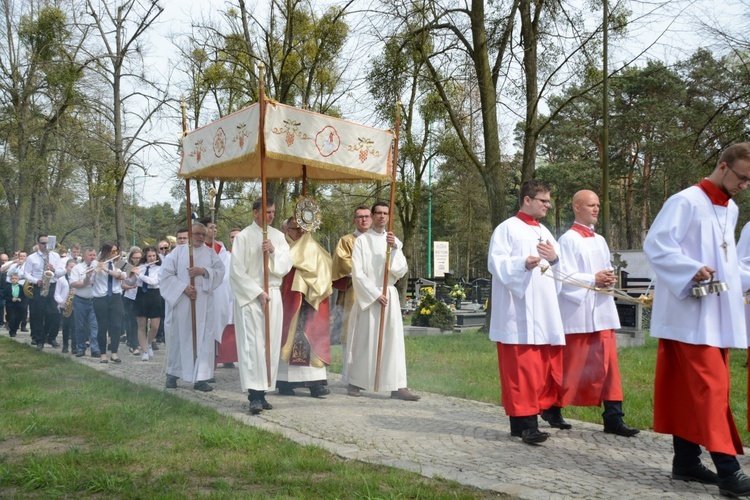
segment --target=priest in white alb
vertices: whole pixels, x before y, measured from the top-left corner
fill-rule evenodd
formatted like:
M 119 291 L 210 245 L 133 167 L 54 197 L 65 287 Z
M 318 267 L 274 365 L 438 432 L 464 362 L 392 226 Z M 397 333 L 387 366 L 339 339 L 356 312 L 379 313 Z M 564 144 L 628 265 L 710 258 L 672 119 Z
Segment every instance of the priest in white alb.
M 372 229 L 356 238 L 352 254 L 352 280 L 358 309 L 347 352 L 348 394 L 354 397 L 360 396 L 362 390 L 374 391 L 376 386 L 377 354 L 381 313 L 385 315 L 383 334 L 382 353 L 378 384 L 378 390 L 391 392 L 391 398 L 417 402 L 421 398 L 407 389 L 407 381 L 403 325 L 398 292 L 395 286 L 396 281 L 406 275 L 408 268 L 406 260 L 401 249 L 402 244 L 392 233 L 387 231 L 390 208 L 386 202 L 376 202 L 372 208 Z M 383 291 L 383 286 L 386 264 L 389 269 L 387 290 Z M 390 261 L 386 260 L 387 250 L 390 245 Z
M 492 303 L 489 339 L 497 343 L 498 358 L 503 407 L 510 420 L 511 435 L 522 439 L 527 444 L 542 443 L 550 434 L 539 430 L 537 416 L 544 411 L 553 413 L 547 420 L 555 427 L 568 430 L 571 426 L 562 417 L 555 403 L 560 402 L 562 378 L 562 347 L 565 341 L 557 297 L 559 282 L 542 274 L 542 270 L 552 274 L 558 266 L 558 245 L 549 230 L 538 221 L 546 215 L 551 202 L 549 184 L 538 180 L 529 180 L 522 185 L 519 195 L 519 212 L 502 223 L 494 230 L 489 247 L 488 268 L 492 276 Z
M 617 344 L 615 330 L 621 327 L 613 295 L 597 292 L 592 288 L 608 289 L 618 281 L 610 265 L 611 254 L 606 239 L 594 231 L 594 225 L 597 221 L 600 207 L 599 198 L 592 190 L 582 190 L 573 195 L 572 206 L 575 220 L 571 228 L 559 238 L 561 267 L 565 278 L 559 296 L 559 303 L 566 339 L 563 349 L 563 393 L 561 406 L 603 406 L 604 432 L 629 437 L 639 434 L 639 429 L 628 427 L 623 420 L 624 413 L 622 408 L 623 394 L 617 352 Z
M 179 245 L 165 258 L 159 272 L 160 292 L 166 303 L 166 317 L 165 334 L 167 346 L 166 388 L 177 388 L 177 378 L 193 383 L 194 389 L 206 392 L 214 389 L 206 382 L 214 377 L 215 331 L 217 327 L 213 292 L 221 283 L 226 271 L 221 261 L 215 252 L 204 244 L 207 232 L 206 226 L 196 222 L 192 226 L 193 263 L 190 267 L 190 249 L 188 245 Z M 195 304 L 196 318 L 195 328 L 197 351 L 194 357 L 191 303 Z M 190 277 L 194 278 L 194 287 L 190 283 Z
M 230 273 L 230 284 L 234 295 L 235 327 L 239 370 L 242 389 L 248 391 L 249 408 L 251 415 L 273 408 L 265 397 L 267 391 L 275 389 L 280 356 L 283 312 L 280 288 L 284 277 L 293 267 L 284 233 L 270 226 L 275 216 L 275 202 L 269 198 L 263 215 L 261 200 L 256 200 L 253 205 L 254 222 L 236 235 L 233 245 Z M 269 286 L 267 294 L 264 289 L 264 253 L 268 253 Z M 270 345 L 266 346 L 266 325 L 265 316 L 266 304 L 268 304 L 270 331 L 269 329 Z M 264 240 L 262 227 L 264 214 L 267 225 L 267 236 Z M 270 367 L 266 361 L 266 348 L 270 351 Z M 267 369 L 270 369 L 271 379 L 269 384 Z
M 644 251 L 656 275 L 650 335 L 659 339 L 656 366 L 654 402 L 654 431 L 672 435 L 674 450 L 672 479 L 718 484 L 722 496 L 750 496 L 750 478 L 741 468 L 736 456 L 744 451 L 730 407 L 729 348 L 746 349 L 748 345 L 746 332 L 741 272 L 734 237 L 739 208 L 731 198 L 750 185 L 750 143 L 738 143 L 721 153 L 716 167 L 709 177 L 669 198 L 655 219 L 644 242 Z M 704 466 L 700 459 L 701 445 L 709 451 L 717 473 Z

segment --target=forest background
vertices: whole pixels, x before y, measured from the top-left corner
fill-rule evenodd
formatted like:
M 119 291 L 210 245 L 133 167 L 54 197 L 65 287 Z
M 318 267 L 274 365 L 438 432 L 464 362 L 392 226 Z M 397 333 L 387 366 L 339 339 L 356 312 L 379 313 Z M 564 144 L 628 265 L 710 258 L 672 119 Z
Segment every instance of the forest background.
M 432 219 L 432 240 L 450 241 L 453 275 L 469 280 L 486 276 L 486 255 L 491 229 L 516 211 L 520 183 L 534 176 L 552 183 L 554 204 L 545 222 L 557 236 L 571 224 L 570 198 L 577 189 L 610 190 L 611 219 L 606 231 L 612 249 L 639 249 L 652 220 L 668 196 L 710 174 L 723 147 L 747 139 L 750 110 L 750 40 L 742 23 L 750 11 L 748 0 L 720 4 L 719 9 L 684 13 L 697 2 L 670 1 L 651 4 L 626 1 L 608 3 L 608 44 L 603 43 L 603 4 L 597 1 L 533 0 L 351 0 L 347 1 L 237 0 L 196 3 L 176 29 L 174 4 L 155 0 L 0 0 L 0 250 L 30 249 L 40 231 L 56 235 L 63 246 L 117 240 L 123 245 L 152 243 L 186 225 L 185 182 L 176 177 L 179 166 L 180 99 L 184 96 L 191 130 L 257 101 L 259 63 L 266 65 L 266 94 L 276 101 L 382 128 L 394 128 L 397 101 L 402 105 L 395 222 L 414 278 L 427 276 L 427 219 Z M 322 205 L 323 225 L 315 237 L 330 251 L 342 235 L 352 230 L 352 208 L 388 197 L 388 184 L 311 185 L 307 190 Z M 216 188 L 215 212 L 221 241 L 229 242 L 228 231 L 251 223 L 251 202 L 261 193 L 257 182 L 193 182 L 192 213 L 209 216 L 208 187 Z M 277 201 L 277 228 L 302 191 L 299 181 L 275 182 L 268 188 Z M 603 150 L 603 49 L 608 49 L 608 150 Z M 680 57 L 654 57 L 667 32 Z M 750 202 L 739 196 L 742 228 Z M 167 23 L 170 44 L 154 42 Z M 144 203 L 144 194 L 156 188 L 158 203 Z M 607 158 L 610 177 L 603 182 L 602 165 Z M 642 49 L 644 38 L 655 41 Z

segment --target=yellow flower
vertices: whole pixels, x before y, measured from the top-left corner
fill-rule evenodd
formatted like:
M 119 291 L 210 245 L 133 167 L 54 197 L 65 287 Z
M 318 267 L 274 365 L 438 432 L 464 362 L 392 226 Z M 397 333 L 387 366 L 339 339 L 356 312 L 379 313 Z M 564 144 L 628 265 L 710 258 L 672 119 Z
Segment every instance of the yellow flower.
M 422 315 L 427 315 L 431 314 L 432 310 L 431 308 L 422 308 L 420 312 L 421 312 Z
M 420 289 L 420 293 L 425 296 L 434 296 L 434 289 L 431 287 L 423 287 Z

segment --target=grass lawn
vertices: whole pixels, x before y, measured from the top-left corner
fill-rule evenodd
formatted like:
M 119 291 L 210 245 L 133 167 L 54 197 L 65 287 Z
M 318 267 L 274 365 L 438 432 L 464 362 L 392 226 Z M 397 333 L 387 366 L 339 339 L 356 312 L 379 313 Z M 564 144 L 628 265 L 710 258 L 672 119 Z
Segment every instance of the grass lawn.
M 496 348 L 486 335 L 475 330 L 450 335 L 406 336 L 407 368 L 409 386 L 416 389 L 492 403 L 500 405 L 500 392 Z M 642 429 L 650 429 L 653 422 L 653 387 L 657 340 L 647 336 L 645 346 L 619 349 L 618 354 L 623 386 L 625 419 L 627 424 Z M 731 407 L 744 444 L 750 445 L 750 434 L 747 430 L 747 370 L 744 366 L 747 354 L 745 350 L 730 350 L 730 367 L 732 380 Z M 601 423 L 601 408 L 569 407 L 564 410 L 564 416 L 588 422 Z M 340 373 L 341 363 L 341 347 L 336 345 L 331 370 Z
M 317 447 L 298 445 L 279 436 L 243 424 L 213 410 L 154 389 L 142 387 L 88 368 L 63 357 L 43 354 L 7 338 L 1 338 L 0 346 L 0 498 L 100 497 L 133 498 L 239 498 L 262 497 L 304 498 L 481 498 L 500 496 L 445 481 L 428 479 L 416 474 L 395 469 L 340 459 Z

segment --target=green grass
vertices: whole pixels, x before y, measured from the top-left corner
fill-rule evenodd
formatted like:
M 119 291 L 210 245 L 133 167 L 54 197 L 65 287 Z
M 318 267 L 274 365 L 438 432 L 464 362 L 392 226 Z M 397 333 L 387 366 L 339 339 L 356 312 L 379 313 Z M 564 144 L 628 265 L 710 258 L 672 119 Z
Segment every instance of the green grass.
M 485 334 L 472 330 L 451 335 L 413 336 L 406 337 L 407 369 L 409 386 L 415 389 L 491 403 L 500 404 L 500 391 L 496 347 Z M 624 397 L 623 407 L 627 424 L 642 429 L 651 429 L 653 422 L 653 388 L 657 340 L 647 336 L 645 346 L 618 349 L 618 354 Z M 747 369 L 744 365 L 748 354 L 743 350 L 730 350 L 730 368 L 732 380 L 731 406 L 743 443 L 750 444 L 750 433 L 747 429 Z M 601 423 L 601 408 L 591 407 L 567 407 L 563 412 L 566 417 L 593 423 Z M 333 363 L 331 369 L 340 373 L 341 363 L 341 351 L 339 347 L 333 350 Z
M 279 436 L 245 425 L 213 410 L 168 394 L 108 376 L 65 358 L 43 354 L 8 339 L 0 339 L 0 478 L 0 498 L 97 497 L 138 498 L 236 498 L 259 497 L 310 498 L 483 498 L 497 495 L 395 469 L 340 459 L 317 447 L 298 445 Z

